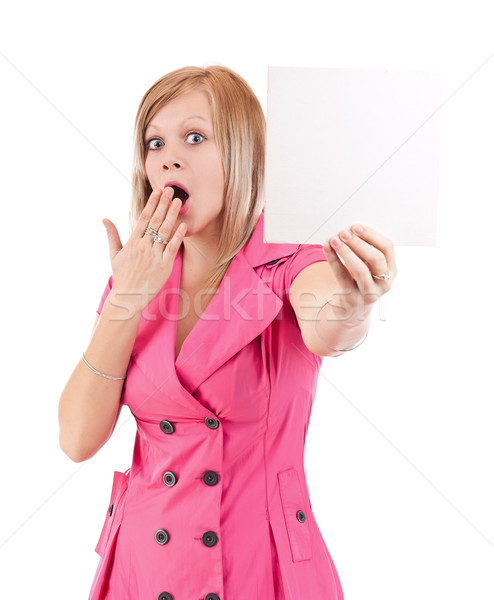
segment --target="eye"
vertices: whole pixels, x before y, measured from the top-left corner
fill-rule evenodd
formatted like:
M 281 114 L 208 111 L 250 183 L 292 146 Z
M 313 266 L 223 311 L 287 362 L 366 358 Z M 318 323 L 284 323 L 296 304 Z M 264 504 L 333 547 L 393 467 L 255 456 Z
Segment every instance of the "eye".
M 187 136 L 187 141 L 194 145 L 196 145 L 202 142 L 205 138 L 206 137 L 202 134 L 197 132 L 190 132 Z
M 146 146 L 151 150 L 155 150 L 159 148 L 157 148 L 149 145 L 153 142 L 157 142 L 162 143 L 159 139 L 155 138 L 152 138 L 146 142 Z

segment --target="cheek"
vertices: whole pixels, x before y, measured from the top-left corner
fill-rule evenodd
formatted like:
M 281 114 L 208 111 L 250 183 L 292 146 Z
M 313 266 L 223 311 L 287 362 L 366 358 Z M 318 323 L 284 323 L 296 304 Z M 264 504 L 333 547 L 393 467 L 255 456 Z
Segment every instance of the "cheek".
M 144 170 L 149 179 L 149 177 L 152 173 L 155 167 L 156 160 L 153 160 L 154 157 L 149 152 L 144 161 Z
M 217 172 L 217 179 L 216 177 L 217 185 L 218 189 L 219 189 L 223 190 L 225 185 L 225 180 L 223 168 L 221 165 Z
M 220 158 L 218 158 L 215 162 L 214 167 L 211 172 L 214 172 L 215 176 L 215 180 L 217 184 L 217 187 L 223 189 L 224 187 L 225 179 L 224 170 L 222 162 Z
M 216 189 L 223 189 L 224 185 L 224 172 L 223 167 L 221 161 L 214 159 L 210 159 L 204 163 L 203 168 L 204 172 L 208 174 L 208 180 L 210 186 Z

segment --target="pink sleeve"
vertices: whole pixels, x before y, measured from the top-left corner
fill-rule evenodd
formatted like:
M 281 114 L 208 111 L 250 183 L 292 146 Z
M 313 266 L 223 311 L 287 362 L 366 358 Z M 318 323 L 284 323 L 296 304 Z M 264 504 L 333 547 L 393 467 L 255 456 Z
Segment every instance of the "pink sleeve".
M 96 312 L 99 314 L 101 314 L 102 309 L 106 299 L 112 287 L 113 281 L 112 275 L 111 274 L 107 283 L 100 300 L 99 305 Z
M 283 269 L 282 268 L 283 278 L 282 285 L 287 295 L 289 291 L 291 284 L 299 273 L 306 267 L 316 262 L 327 260 L 321 245 L 317 244 L 302 244 L 290 258 L 286 262 Z
M 271 284 L 273 290 L 279 297 L 283 299 L 285 315 L 280 316 L 281 320 L 288 314 L 291 324 L 300 331 L 298 320 L 289 298 L 290 287 L 297 275 L 305 268 L 314 263 L 323 261 L 328 262 L 321 245 L 317 244 L 303 244 L 298 246 L 297 250 L 284 261 L 282 257 L 279 262 L 279 266 L 274 264 Z M 300 335 L 296 336 L 292 333 L 290 338 L 299 348 L 303 353 L 308 352 L 311 357 L 315 360 L 319 367 L 322 359 L 308 349 Z

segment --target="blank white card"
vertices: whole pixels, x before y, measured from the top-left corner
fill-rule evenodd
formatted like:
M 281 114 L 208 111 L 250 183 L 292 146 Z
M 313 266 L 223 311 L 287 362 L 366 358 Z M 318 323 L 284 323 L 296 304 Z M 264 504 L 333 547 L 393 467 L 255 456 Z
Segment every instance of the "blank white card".
M 356 223 L 367 225 L 385 235 L 396 245 L 417 245 L 432 246 L 436 244 L 438 182 L 440 138 L 440 115 L 442 76 L 441 72 L 389 70 L 268 67 L 266 180 L 265 184 L 264 241 L 271 243 L 292 243 L 323 244 L 342 230 Z

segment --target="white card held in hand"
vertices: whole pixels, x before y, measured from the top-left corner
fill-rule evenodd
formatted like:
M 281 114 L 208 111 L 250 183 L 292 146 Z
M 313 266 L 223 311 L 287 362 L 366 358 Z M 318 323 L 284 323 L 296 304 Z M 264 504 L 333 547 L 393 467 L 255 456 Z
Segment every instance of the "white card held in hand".
M 436 245 L 436 231 L 440 134 L 440 116 L 442 73 L 429 71 L 268 67 L 266 186 L 264 240 L 270 243 L 323 243 L 355 223 L 361 223 L 378 231 L 398 245 Z

